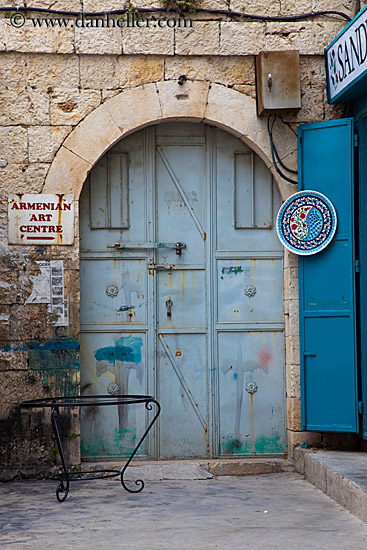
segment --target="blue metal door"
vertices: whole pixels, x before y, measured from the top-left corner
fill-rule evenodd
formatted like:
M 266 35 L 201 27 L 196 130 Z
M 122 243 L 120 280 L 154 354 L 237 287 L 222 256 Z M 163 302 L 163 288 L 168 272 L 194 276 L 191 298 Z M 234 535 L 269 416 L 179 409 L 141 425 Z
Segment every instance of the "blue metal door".
M 360 148 L 359 163 L 360 176 L 359 195 L 360 200 L 359 205 L 359 241 L 360 263 L 360 310 L 361 350 L 361 373 L 362 393 L 363 413 L 362 436 L 367 440 L 367 324 L 366 320 L 367 316 L 367 224 L 367 130 L 367 114 L 360 118 L 358 125 L 359 129 Z
M 355 264 L 354 239 L 353 146 L 353 118 L 303 125 L 299 129 L 299 142 L 300 190 L 311 189 L 325 194 L 333 203 L 337 214 L 337 231 L 331 244 L 320 253 L 299 259 L 300 301 L 301 379 L 302 399 L 302 421 L 304 429 L 316 431 L 343 432 L 358 432 L 357 374 L 355 316 Z
M 86 184 L 80 201 L 81 269 L 81 393 L 147 393 L 155 395 L 163 407 L 156 433 L 141 451 L 141 455 L 157 458 L 184 458 L 239 454 L 282 453 L 286 447 L 285 424 L 282 251 L 274 230 L 274 216 L 280 204 L 280 197 L 269 172 L 260 159 L 235 137 L 201 124 L 171 123 L 145 129 L 123 140 L 98 162 Z M 82 420 L 82 452 L 85 459 L 113 457 L 129 451 L 147 422 L 144 411 L 85 410 Z

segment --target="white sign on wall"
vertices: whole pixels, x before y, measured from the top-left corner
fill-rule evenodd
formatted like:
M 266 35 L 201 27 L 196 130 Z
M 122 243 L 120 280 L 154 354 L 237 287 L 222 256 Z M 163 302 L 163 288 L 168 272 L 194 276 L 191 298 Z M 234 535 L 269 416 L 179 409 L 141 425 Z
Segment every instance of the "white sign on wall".
M 8 200 L 8 244 L 37 245 L 71 245 L 74 241 L 74 195 L 68 194 L 10 194 Z
M 367 5 L 349 24 L 325 50 L 327 78 L 328 103 L 349 101 L 351 99 L 345 94 L 350 93 L 351 87 L 358 83 L 367 73 Z

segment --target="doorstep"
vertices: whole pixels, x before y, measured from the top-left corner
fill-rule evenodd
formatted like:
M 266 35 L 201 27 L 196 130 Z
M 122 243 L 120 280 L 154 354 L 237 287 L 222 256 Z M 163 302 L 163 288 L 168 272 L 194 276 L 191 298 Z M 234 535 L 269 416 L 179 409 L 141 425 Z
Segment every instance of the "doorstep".
M 297 446 L 294 450 L 294 460 L 296 471 L 305 475 L 306 479 L 324 492 L 331 498 L 339 503 L 343 507 L 363 521 L 367 523 L 367 452 L 335 451 L 323 451 L 315 449 L 305 449 Z
M 208 479 L 219 476 L 233 476 L 258 475 L 294 471 L 294 466 L 293 462 L 287 459 L 277 458 L 254 458 L 250 459 L 214 459 L 147 461 L 135 461 L 127 468 L 125 476 L 126 480 L 141 478 L 147 481 Z M 82 469 L 88 469 L 92 470 L 101 469 L 117 469 L 121 468 L 121 463 L 109 462 L 107 463 L 82 463 Z

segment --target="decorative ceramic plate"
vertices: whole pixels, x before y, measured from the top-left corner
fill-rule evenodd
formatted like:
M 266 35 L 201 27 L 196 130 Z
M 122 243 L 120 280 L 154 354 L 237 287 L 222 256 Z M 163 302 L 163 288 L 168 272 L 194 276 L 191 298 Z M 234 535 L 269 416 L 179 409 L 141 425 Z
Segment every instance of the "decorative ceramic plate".
M 304 190 L 289 197 L 281 207 L 278 213 L 276 224 L 277 233 L 280 240 L 284 246 L 292 252 L 299 255 L 309 255 L 317 253 L 324 249 L 331 241 L 335 233 L 337 224 L 337 217 L 334 207 L 328 198 L 316 191 Z

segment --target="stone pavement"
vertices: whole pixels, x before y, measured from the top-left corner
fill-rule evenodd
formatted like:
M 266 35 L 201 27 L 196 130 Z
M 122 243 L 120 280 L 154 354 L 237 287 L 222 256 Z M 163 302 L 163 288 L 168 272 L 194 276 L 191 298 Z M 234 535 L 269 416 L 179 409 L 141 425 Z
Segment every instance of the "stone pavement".
M 367 523 L 367 452 L 345 451 L 322 451 L 318 449 L 304 449 L 299 447 L 294 450 L 294 461 L 296 470 L 305 475 L 306 479 L 355 515 L 360 519 Z
M 2 550 L 18 548 L 22 550 L 97 550 L 102 549 L 169 550 L 226 550 L 233 547 L 240 549 L 265 550 L 281 549 L 314 550 L 327 547 L 333 550 L 367 550 L 367 525 L 344 509 L 297 473 L 284 472 L 272 474 L 239 477 L 223 476 L 217 478 L 156 481 L 147 481 L 143 493 L 132 495 L 123 490 L 118 480 L 111 479 L 98 481 L 80 482 L 72 484 L 68 499 L 60 505 L 55 498 L 56 481 L 26 481 L 0 484 L 2 522 L 0 545 Z

